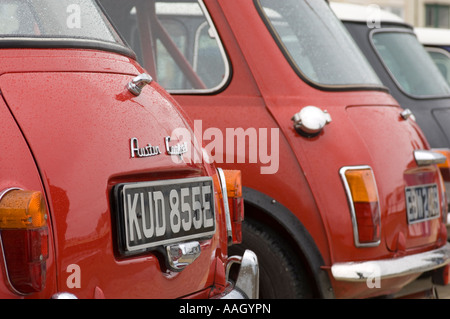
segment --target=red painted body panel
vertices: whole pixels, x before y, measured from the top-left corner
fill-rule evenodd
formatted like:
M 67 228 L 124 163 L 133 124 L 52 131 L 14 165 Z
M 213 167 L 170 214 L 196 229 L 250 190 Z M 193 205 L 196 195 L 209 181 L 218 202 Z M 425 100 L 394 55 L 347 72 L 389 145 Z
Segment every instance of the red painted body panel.
M 412 120 L 405 121 L 399 116 L 402 110 L 390 95 L 382 91 L 351 91 L 335 92 L 316 89 L 302 81 L 286 60 L 259 16 L 252 1 L 230 0 L 204 0 L 223 43 L 233 69 L 232 78 L 225 89 L 214 95 L 192 95 L 174 94 L 175 98 L 186 110 L 194 120 L 202 120 L 203 132 L 209 127 L 219 128 L 223 133 L 228 128 L 280 128 L 279 169 L 276 174 L 261 175 L 260 168 L 268 165 L 261 163 L 249 163 L 248 152 L 245 163 L 223 163 L 218 166 L 242 169 L 244 185 L 269 196 L 289 209 L 305 226 L 313 238 L 325 262 L 324 270 L 337 262 L 375 260 L 426 251 L 443 245 L 442 220 L 438 219 L 411 226 L 407 226 L 404 190 L 406 186 L 433 183 L 440 185 L 439 174 L 435 168 L 419 169 L 414 161 L 413 150 L 430 148 L 417 125 Z M 382 242 L 377 248 L 355 248 L 352 228 L 347 200 L 339 173 L 341 167 L 354 165 L 370 165 L 374 170 L 379 192 L 382 215 Z M 291 117 L 306 105 L 314 105 L 329 112 L 333 120 L 318 137 L 309 139 L 302 137 L 294 130 Z M 347 283 L 332 281 L 335 296 L 341 298 L 365 297 L 395 292 L 417 276 L 413 275 L 388 280 L 382 284 L 382 289 L 369 291 L 365 283 Z M 400 233 L 406 237 L 406 251 L 397 251 L 397 239 Z M 212 141 L 204 136 L 204 145 Z
M 116 54 L 86 50 L 54 50 L 0 50 L 0 86 L 2 94 L 18 126 L 13 121 L 11 115 L 1 116 L 5 123 L 2 128 L 2 145 L 12 145 L 7 159 L 3 155 L 0 169 L 8 179 L 1 179 L 1 185 L 16 185 L 34 189 L 44 189 L 49 205 L 50 223 L 53 234 L 45 291 L 29 297 L 48 297 L 59 291 L 68 291 L 81 298 L 176 298 L 202 292 L 203 297 L 210 287 L 215 286 L 218 293 L 225 284 L 224 271 L 216 271 L 224 266 L 227 249 L 226 239 L 223 235 L 225 221 L 220 201 L 216 201 L 217 230 L 212 239 L 201 242 L 202 252 L 199 258 L 182 272 L 176 273 L 165 269 L 163 259 L 152 253 L 128 258 L 119 257 L 116 248 L 117 239 L 113 215 L 111 192 L 113 185 L 124 182 L 147 181 L 216 175 L 210 165 L 192 163 L 187 156 L 185 163 L 176 163 L 164 151 L 164 136 L 170 136 L 174 128 L 189 128 L 182 111 L 170 102 L 171 98 L 155 82 L 145 88 L 138 98 L 127 91 L 126 84 L 136 75 L 143 72 L 134 61 Z M 148 158 L 130 158 L 130 140 L 132 136 L 161 147 L 162 155 Z M 81 287 L 70 287 L 70 267 L 73 263 L 81 268 Z M 0 113 L 10 112 L 0 99 Z M 8 295 L 4 286 L 0 285 L 0 294 Z M 192 142 L 190 149 L 200 152 Z

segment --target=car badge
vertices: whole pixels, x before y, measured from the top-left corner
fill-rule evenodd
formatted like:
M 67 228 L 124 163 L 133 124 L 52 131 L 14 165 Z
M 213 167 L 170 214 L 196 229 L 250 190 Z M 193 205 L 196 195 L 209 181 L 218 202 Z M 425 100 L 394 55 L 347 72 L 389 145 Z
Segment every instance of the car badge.
M 136 157 L 141 158 L 155 156 L 161 154 L 161 152 L 159 146 L 152 146 L 151 144 L 147 144 L 146 146 L 141 148 L 139 147 L 139 143 L 137 138 L 131 138 L 130 143 L 131 157 L 134 158 Z
M 172 137 L 168 136 L 166 137 L 165 138 L 165 142 L 166 150 L 169 155 L 177 155 L 181 157 L 182 155 L 183 154 L 188 152 L 187 144 L 186 142 L 175 144 L 177 145 L 170 146 L 169 143 Z

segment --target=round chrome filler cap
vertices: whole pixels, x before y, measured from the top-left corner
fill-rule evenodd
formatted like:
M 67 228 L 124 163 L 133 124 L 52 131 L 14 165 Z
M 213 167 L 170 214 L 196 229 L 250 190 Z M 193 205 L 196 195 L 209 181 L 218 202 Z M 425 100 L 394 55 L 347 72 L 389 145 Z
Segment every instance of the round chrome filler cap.
M 330 114 L 326 110 L 324 111 L 317 107 L 313 106 L 307 106 L 303 108 L 302 107 L 301 111 L 293 116 L 292 120 L 294 123 L 294 127 L 298 133 L 311 137 L 318 135 L 322 131 L 324 127 L 332 121 Z

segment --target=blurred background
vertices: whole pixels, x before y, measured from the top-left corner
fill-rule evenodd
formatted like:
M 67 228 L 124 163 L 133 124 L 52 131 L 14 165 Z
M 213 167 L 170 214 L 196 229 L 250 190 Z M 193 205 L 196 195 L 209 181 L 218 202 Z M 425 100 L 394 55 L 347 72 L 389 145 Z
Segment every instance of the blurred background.
M 377 4 L 381 9 L 386 10 L 399 16 L 407 22 L 415 27 L 450 28 L 450 0 L 332 0 L 335 2 L 350 3 L 364 5 L 370 5 Z

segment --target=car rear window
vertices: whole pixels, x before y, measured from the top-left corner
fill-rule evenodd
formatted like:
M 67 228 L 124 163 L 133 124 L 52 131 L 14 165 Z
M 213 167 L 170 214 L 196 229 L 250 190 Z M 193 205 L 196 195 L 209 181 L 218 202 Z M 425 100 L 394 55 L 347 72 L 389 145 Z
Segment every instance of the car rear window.
M 80 41 L 89 42 L 101 42 L 118 45 L 123 45 L 122 41 L 111 26 L 103 13 L 94 0 L 1 0 L 0 5 L 0 45 L 3 47 L 19 45 L 28 47 L 39 46 L 60 46 L 64 42 L 69 47 L 70 43 L 79 45 Z
M 377 52 L 399 87 L 402 90 L 408 95 L 419 98 L 446 96 L 450 94 L 450 89 L 438 68 L 424 48 L 417 39 L 414 33 L 410 32 L 390 30 L 384 31 L 380 30 L 372 34 L 372 42 Z
M 427 48 L 427 51 L 435 63 L 438 67 L 439 70 L 446 80 L 449 85 L 450 85 L 450 54 L 447 50 L 439 48 L 434 48 L 429 47 L 431 48 Z
M 326 1 L 308 0 L 285 0 L 281 1 L 265 0 L 255 0 L 256 5 L 260 12 L 263 19 L 286 57 L 295 70 L 303 77 L 313 83 L 323 87 L 340 87 L 368 86 L 382 87 L 381 82 L 343 25 L 330 9 Z

